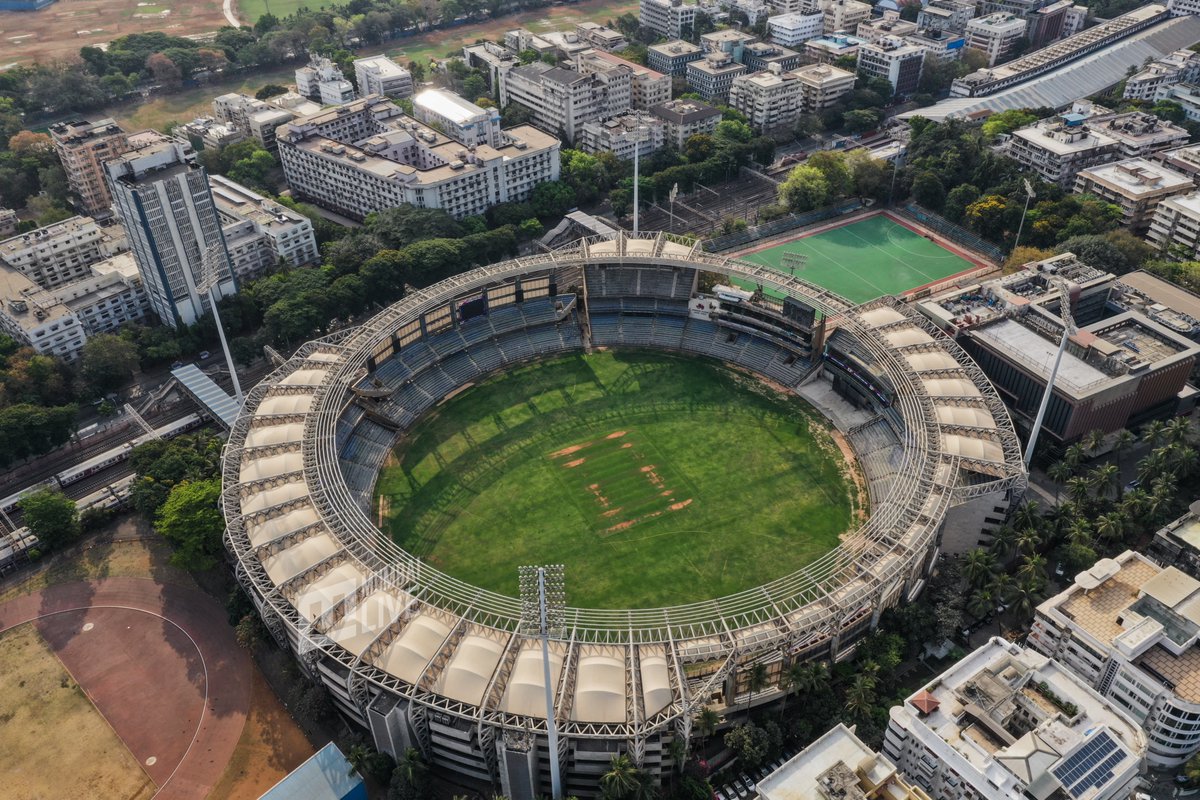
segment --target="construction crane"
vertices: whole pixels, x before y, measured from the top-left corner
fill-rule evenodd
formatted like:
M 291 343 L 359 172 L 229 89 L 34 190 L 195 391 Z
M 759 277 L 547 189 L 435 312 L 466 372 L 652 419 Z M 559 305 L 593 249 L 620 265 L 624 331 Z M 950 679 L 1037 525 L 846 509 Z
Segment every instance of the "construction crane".
M 1078 332 L 1071 305 L 1071 296 L 1072 284 L 1061 276 L 1046 274 L 1044 278 L 1060 292 L 1060 316 L 1063 322 L 1063 332 L 1051 371 L 1031 431 L 1025 454 L 1025 466 L 1028 471 L 1049 403 L 1062 360 L 1069 338 Z

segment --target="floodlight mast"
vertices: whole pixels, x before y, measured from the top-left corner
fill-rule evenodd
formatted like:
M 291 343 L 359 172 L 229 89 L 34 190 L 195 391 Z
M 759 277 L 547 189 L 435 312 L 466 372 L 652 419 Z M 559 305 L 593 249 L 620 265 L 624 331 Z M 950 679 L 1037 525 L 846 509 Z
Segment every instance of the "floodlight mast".
M 1060 309 L 1063 322 L 1063 331 L 1059 345 L 1033 425 L 1025 453 L 1025 466 L 1028 473 L 1040 432 L 1067 344 L 1069 338 L 1077 332 L 1071 306 L 1070 283 L 1060 276 L 1045 274 L 1046 280 L 1056 287 L 1060 294 Z
M 551 679 L 548 642 L 551 629 L 561 628 L 564 618 L 565 596 L 563 586 L 563 564 L 542 566 L 523 566 L 519 568 L 523 623 L 527 632 L 536 631 L 542 642 L 543 669 L 551 782 L 551 797 L 555 800 L 562 800 L 562 791 L 558 749 L 558 739 Z
M 201 263 L 201 278 L 197 286 L 198 291 L 207 293 L 222 348 L 229 371 L 236 400 L 239 406 L 243 405 L 244 399 L 240 383 L 219 315 L 216 299 L 212 293 L 219 282 L 219 274 L 218 261 L 224 254 L 224 247 L 220 244 L 214 244 L 205 251 Z

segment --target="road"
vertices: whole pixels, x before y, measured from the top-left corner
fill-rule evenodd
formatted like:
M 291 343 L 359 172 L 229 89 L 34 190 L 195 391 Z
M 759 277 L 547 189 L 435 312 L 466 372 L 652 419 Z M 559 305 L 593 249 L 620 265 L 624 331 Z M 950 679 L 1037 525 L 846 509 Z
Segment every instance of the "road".
M 232 4 L 232 0 L 223 0 L 223 13 L 230 26 L 236 28 L 240 27 L 241 23 L 233 11 Z

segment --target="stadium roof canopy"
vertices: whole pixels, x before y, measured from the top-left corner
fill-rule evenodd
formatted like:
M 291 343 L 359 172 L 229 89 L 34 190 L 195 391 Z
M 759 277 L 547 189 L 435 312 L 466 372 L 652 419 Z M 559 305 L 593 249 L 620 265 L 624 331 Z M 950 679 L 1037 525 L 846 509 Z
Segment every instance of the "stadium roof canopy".
M 901 120 L 922 117 L 937 122 L 952 118 L 970 116 L 982 111 L 996 112 L 1025 108 L 1062 108 L 1077 100 L 1098 93 L 1122 80 L 1130 67 L 1200 42 L 1200 18 L 1191 15 L 1168 20 L 1118 42 L 1108 47 L 1017 85 L 986 96 L 964 98 L 953 97 L 926 108 L 915 109 L 898 115 Z

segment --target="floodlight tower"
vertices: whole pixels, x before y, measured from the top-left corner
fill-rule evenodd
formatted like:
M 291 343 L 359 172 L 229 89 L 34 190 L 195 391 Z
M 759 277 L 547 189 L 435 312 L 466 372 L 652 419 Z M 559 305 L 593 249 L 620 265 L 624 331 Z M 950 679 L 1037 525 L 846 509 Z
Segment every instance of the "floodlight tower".
M 633 233 L 636 235 L 639 231 L 639 206 L 640 196 L 639 177 L 640 147 L 642 140 L 642 131 L 645 129 L 641 122 L 640 113 L 640 109 L 636 115 L 635 138 L 634 170 L 633 183 Z
M 1025 454 L 1025 466 L 1028 473 L 1043 421 L 1045 416 L 1068 340 L 1078 330 L 1075 323 L 1071 306 L 1070 283 L 1059 275 L 1043 275 L 1060 292 L 1060 315 L 1063 321 L 1063 332 L 1055 358 L 1031 431 Z
M 1026 191 L 1026 197 L 1023 211 L 1016 236 L 1014 240 L 1013 253 L 1019 244 L 1030 200 L 1036 196 L 1032 185 L 1028 179 L 1023 179 L 1024 187 Z
M 519 568 L 522 615 L 521 629 L 528 635 L 541 636 L 549 754 L 550 758 L 552 800 L 562 800 L 562 791 L 558 749 L 558 740 L 551 677 L 548 642 L 551 633 L 562 631 L 565 616 L 564 566 L 558 564 L 541 566 L 523 566 Z
M 198 292 L 207 294 L 222 348 L 229 371 L 236 400 L 239 406 L 243 404 L 244 398 L 232 356 L 225 335 L 213 291 L 220 281 L 221 266 L 228 263 L 226 258 L 223 244 L 219 243 L 211 246 L 206 250 L 202 258 L 200 279 L 197 285 Z

